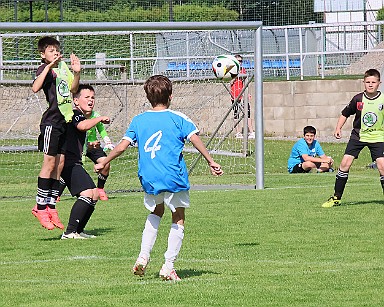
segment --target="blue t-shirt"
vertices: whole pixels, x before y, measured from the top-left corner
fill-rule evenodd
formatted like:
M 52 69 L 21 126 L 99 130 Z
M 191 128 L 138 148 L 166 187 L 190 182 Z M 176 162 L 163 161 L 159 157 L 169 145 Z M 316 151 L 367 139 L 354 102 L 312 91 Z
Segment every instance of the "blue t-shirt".
M 189 140 L 192 135 L 199 132 L 196 126 L 187 116 L 182 113 L 167 109 L 162 111 L 147 111 L 134 117 L 123 138 L 133 143 L 137 143 L 139 156 L 138 167 L 138 176 L 145 193 L 156 195 L 162 192 L 171 192 L 173 193 L 190 189 L 187 167 L 182 154 L 183 148 L 186 140 Z
M 320 156 L 324 155 L 324 152 L 322 148 L 319 143 L 315 139 L 309 147 L 304 138 L 302 138 L 296 142 L 292 148 L 290 156 L 288 160 L 288 172 L 292 172 L 294 166 L 305 161 L 304 160 L 301 156 L 305 154 L 313 157 Z

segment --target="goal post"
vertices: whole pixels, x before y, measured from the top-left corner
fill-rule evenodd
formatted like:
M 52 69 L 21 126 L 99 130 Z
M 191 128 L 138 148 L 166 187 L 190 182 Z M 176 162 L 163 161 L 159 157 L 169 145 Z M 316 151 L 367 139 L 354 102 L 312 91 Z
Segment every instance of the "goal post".
M 69 53 L 74 52 L 79 56 L 82 66 L 81 82 L 91 84 L 96 90 L 95 111 L 111 117 L 112 123 L 106 128 L 115 144 L 120 140 L 133 116 L 147 110 L 150 106 L 145 97 L 142 85 L 148 77 L 154 74 L 164 74 L 173 81 L 173 97 L 171 108 L 186 114 L 198 125 L 204 143 L 209 143 L 208 149 L 216 161 L 222 165 L 226 174 L 220 178 L 210 179 L 206 161 L 194 162 L 199 156 L 190 144 L 186 144 L 184 155 L 188 166 L 196 164 L 190 178 L 192 185 L 210 185 L 253 186 L 257 189 L 264 189 L 263 81 L 262 60 L 262 22 L 192 22 L 130 23 L 123 22 L 65 23 L 0 23 L 0 95 L 3 107 L 0 128 L 0 162 L 5 177 L 0 180 L 9 183 L 7 190 L 0 188 L 0 197 L 34 195 L 39 170 L 41 166 L 42 154 L 36 151 L 38 127 L 42 112 L 46 107 L 45 97 L 41 90 L 37 95 L 31 92 L 31 84 L 40 61 L 36 41 L 43 35 L 55 36 L 60 41 L 64 57 L 69 58 Z M 255 140 L 237 140 L 234 136 L 234 122 L 230 96 L 221 83 L 213 75 L 210 62 L 219 54 L 241 54 L 248 65 L 247 70 L 249 85 L 251 107 L 255 128 Z M 122 156 L 112 162 L 111 173 L 106 186 L 107 191 L 140 190 L 137 178 L 137 149 L 131 148 Z M 93 164 L 86 160 L 85 167 L 91 173 Z M 20 189 L 25 183 L 28 188 Z M 246 112 L 243 121 L 248 120 Z M 249 150 L 244 155 L 244 147 Z

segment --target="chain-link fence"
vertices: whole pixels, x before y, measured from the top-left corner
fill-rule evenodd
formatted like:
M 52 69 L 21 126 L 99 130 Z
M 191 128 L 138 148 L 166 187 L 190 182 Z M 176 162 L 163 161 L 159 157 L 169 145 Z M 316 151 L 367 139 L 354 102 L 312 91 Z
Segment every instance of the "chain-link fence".
M 0 5 L 0 21 L 7 22 L 24 22 L 28 21 L 41 22 L 64 21 L 68 22 L 81 21 L 146 21 L 150 22 L 173 21 L 262 21 L 264 25 L 271 25 L 306 24 L 311 21 L 323 22 L 323 14 L 314 10 L 315 0 L 291 0 L 269 1 L 241 0 L 193 0 L 189 1 L 161 0 L 149 0 L 145 1 L 129 0 L 106 0 L 102 1 L 92 0 L 1 0 Z

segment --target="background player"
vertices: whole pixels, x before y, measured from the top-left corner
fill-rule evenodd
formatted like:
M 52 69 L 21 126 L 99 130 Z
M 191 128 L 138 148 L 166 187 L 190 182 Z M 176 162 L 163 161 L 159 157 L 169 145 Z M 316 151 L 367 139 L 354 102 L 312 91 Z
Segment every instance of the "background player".
M 241 66 L 238 76 L 232 80 L 230 84 L 231 86 L 230 95 L 231 93 L 231 100 L 233 105 L 234 117 L 235 123 L 239 120 L 241 112 L 243 111 L 247 119 L 248 131 L 248 138 L 253 139 L 255 138 L 255 134 L 253 128 L 252 122 L 249 102 L 247 102 L 247 105 L 244 104 L 243 96 L 240 96 L 237 104 L 235 106 L 234 103 L 235 99 L 239 96 L 242 91 L 244 87 L 244 82 L 246 78 L 246 72 L 245 68 Z M 236 127 L 236 138 L 243 138 L 242 127 L 239 123 Z M 235 57 L 241 65 L 243 60 L 241 55 L 237 54 Z
M 168 109 L 170 105 L 172 92 L 172 83 L 166 76 L 156 75 L 149 78 L 145 83 L 144 88 L 148 99 L 152 106 L 152 109 L 134 117 L 122 140 L 102 163 L 95 165 L 95 171 L 103 170 L 104 165 L 122 154 L 130 144 L 137 143 L 139 152 L 139 166 L 138 175 L 142 186 L 145 192 L 144 197 L 144 206 L 151 211 L 146 220 L 142 236 L 141 250 L 133 269 L 135 275 L 143 276 L 150 258 L 150 254 L 156 239 L 160 222 L 165 210 L 165 205 L 172 210 L 172 223 L 168 239 L 168 247 L 165 253 L 165 262 L 160 271 L 159 276 L 165 280 L 180 280 L 174 268 L 174 263 L 180 251 L 184 235 L 185 208 L 189 207 L 189 184 L 187 167 L 182 155 L 185 140 L 190 141 L 206 160 L 213 175 L 222 175 L 221 167 L 211 157 L 198 135 L 198 130 L 194 123 L 185 115 Z

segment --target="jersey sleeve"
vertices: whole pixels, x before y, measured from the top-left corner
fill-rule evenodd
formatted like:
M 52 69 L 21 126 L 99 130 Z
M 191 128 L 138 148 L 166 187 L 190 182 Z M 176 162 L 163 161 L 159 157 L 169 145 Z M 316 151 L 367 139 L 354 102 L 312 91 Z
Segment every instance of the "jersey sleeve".
M 350 116 L 356 114 L 358 102 L 362 102 L 363 93 L 359 93 L 353 97 L 347 106 L 342 110 L 341 114 L 346 117 L 348 118 Z
M 315 147 L 316 155 L 320 157 L 324 155 L 325 155 L 325 154 L 319 142 L 315 141 L 316 143 L 315 142 Z

